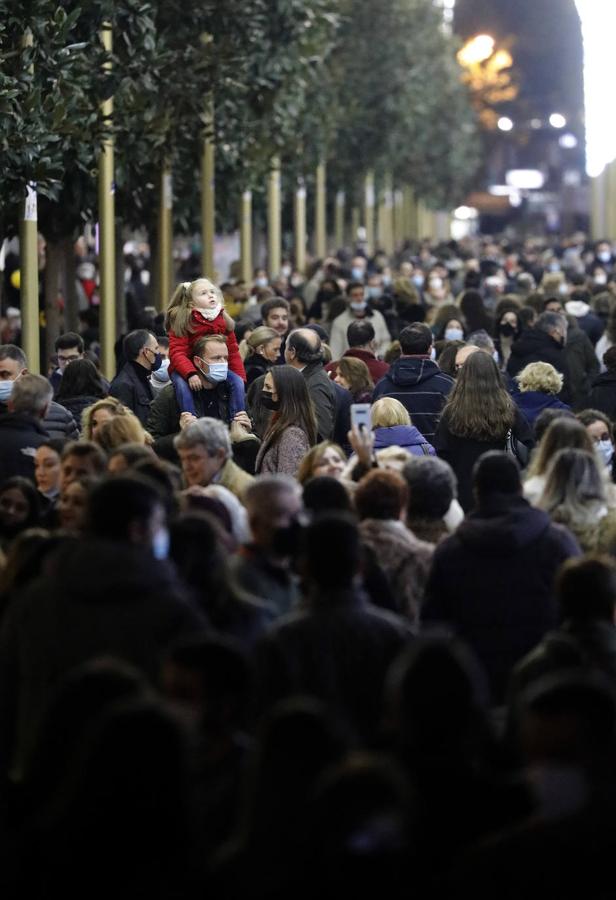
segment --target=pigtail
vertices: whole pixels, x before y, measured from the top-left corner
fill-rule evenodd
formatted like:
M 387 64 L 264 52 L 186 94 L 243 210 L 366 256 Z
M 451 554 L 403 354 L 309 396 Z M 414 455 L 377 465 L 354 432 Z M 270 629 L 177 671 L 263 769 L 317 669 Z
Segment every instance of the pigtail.
M 190 305 L 192 288 L 193 283 L 188 281 L 181 283 L 176 287 L 168 307 L 164 325 L 167 332 L 171 331 L 177 336 L 184 336 L 191 332 L 190 323 L 191 309 Z

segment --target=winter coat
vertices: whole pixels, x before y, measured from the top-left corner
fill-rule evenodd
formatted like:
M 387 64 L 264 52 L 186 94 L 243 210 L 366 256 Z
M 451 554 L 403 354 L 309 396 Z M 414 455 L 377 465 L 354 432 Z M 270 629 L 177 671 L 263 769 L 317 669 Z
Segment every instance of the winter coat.
M 264 358 L 261 354 L 254 353 L 246 358 L 245 363 L 246 381 L 247 387 L 258 378 L 268 372 L 272 365 L 268 360 Z
M 434 549 L 434 545 L 418 540 L 400 521 L 365 519 L 360 524 L 360 532 L 363 543 L 372 549 L 381 568 L 387 576 L 390 583 L 391 593 L 397 604 L 395 611 L 414 622 L 418 622 L 420 609 Z
M 455 435 L 450 431 L 445 413 L 441 419 L 434 440 L 434 445 L 439 456 L 450 464 L 456 475 L 458 483 L 458 499 L 465 512 L 471 509 L 474 504 L 472 476 L 475 464 L 481 455 L 490 450 L 505 450 L 507 435 L 489 440 L 483 440 Z M 530 449 L 534 444 L 532 432 L 524 416 L 516 409 L 512 432 L 514 437 L 521 443 Z
M 358 348 L 350 348 L 344 352 L 343 357 L 358 359 L 364 362 L 369 370 L 371 378 L 375 384 L 386 375 L 390 368 L 389 364 L 377 359 L 375 355 L 369 351 Z M 329 363 L 325 368 L 333 379 L 337 373 L 337 361 Z
M 373 395 L 373 402 L 382 397 L 391 397 L 398 400 L 407 410 L 413 423 L 428 442 L 432 442 L 441 413 L 454 382 L 452 378 L 441 371 L 437 364 L 426 356 L 403 356 L 392 364 L 388 373 L 376 385 Z
M 569 367 L 564 347 L 546 332 L 536 328 L 524 329 L 518 340 L 513 343 L 507 369 L 508 374 L 512 377 L 516 375 L 528 364 L 541 361 L 549 363 L 564 376 L 563 388 L 560 394 L 560 399 L 564 402 L 569 402 L 570 394 L 570 378 Z
M 170 373 L 175 371 L 185 379 L 198 374 L 193 362 L 194 346 L 198 339 L 206 335 L 215 334 L 225 335 L 229 355 L 228 360 L 229 368 L 246 382 L 246 376 L 237 341 L 234 331 L 228 331 L 222 310 L 216 318 L 210 321 L 206 320 L 197 309 L 193 309 L 190 322 L 193 330 L 182 337 L 169 330 L 169 343 Z
M 77 423 L 71 412 L 61 404 L 55 401 L 51 401 L 43 425 L 49 437 L 55 439 L 60 439 L 68 441 L 78 440 L 80 435 Z
M 300 463 L 310 448 L 308 437 L 303 429 L 298 426 L 288 426 L 274 442 L 265 439 L 257 455 L 255 470 L 257 474 L 274 473 L 285 474 L 293 476 L 297 473 Z
M 135 414 L 141 423 L 145 427 L 150 412 L 150 408 L 154 395 L 152 388 L 149 381 L 150 372 L 138 363 L 128 361 L 120 370 L 111 383 L 110 390 L 110 396 L 115 397 Z
M 547 513 L 533 508 L 520 496 L 494 495 L 461 523 L 455 533 L 438 544 L 434 552 L 433 563 L 427 583 L 422 618 L 425 628 L 431 623 L 448 623 L 458 635 L 470 645 L 483 665 L 492 689 L 493 700 L 497 705 L 503 701 L 510 672 L 513 666 L 540 641 L 546 632 L 558 624 L 559 612 L 553 592 L 554 578 L 561 564 L 568 558 L 580 555 L 579 545 L 568 530 L 551 522 Z
M 180 432 L 180 410 L 176 397 L 173 385 L 170 384 L 159 392 L 151 406 L 145 427 L 155 440 L 154 447 L 155 451 L 164 458 L 176 462 L 177 458 L 172 439 Z M 218 383 L 212 390 L 195 391 L 194 399 L 197 418 L 205 416 L 217 418 L 226 423 L 230 424 L 230 411 L 231 389 L 229 381 Z
M 586 333 L 594 348 L 604 332 L 604 325 L 602 320 L 595 314 L 587 303 L 580 301 L 570 300 L 565 305 L 565 310 L 568 315 L 574 316 L 577 320 L 579 328 Z
M 41 419 L 24 413 L 14 413 L 6 412 L 0 416 L 0 484 L 7 478 L 15 476 L 21 476 L 34 481 L 34 459 L 37 448 L 48 439 L 48 434 Z
M 538 391 L 515 391 L 510 394 L 516 405 L 532 428 L 536 419 L 544 409 L 555 409 L 570 410 L 570 407 L 562 402 L 556 395 Z
M 337 395 L 336 386 L 327 375 L 321 363 L 311 363 L 302 370 L 302 374 L 306 382 L 309 394 L 314 403 L 317 420 L 317 426 L 319 441 L 331 439 L 334 430 L 337 406 Z
M 571 404 L 575 410 L 580 410 L 588 407 L 592 379 L 599 373 L 599 365 L 591 343 L 588 337 L 580 328 L 570 327 L 568 331 L 565 352 L 570 378 L 569 384 L 571 396 Z
M 602 412 L 609 417 L 612 421 L 616 420 L 616 373 L 610 372 L 605 372 L 594 379 L 590 394 L 589 407 Z
M 61 401 L 65 409 L 73 416 L 80 433 L 81 433 L 81 428 L 82 414 L 84 410 L 101 399 L 100 397 L 86 396 L 68 398 Z
M 333 320 L 330 334 L 329 343 L 333 360 L 338 360 L 348 348 L 347 331 L 349 325 L 359 319 L 348 309 Z M 372 310 L 367 314 L 366 318 L 374 328 L 375 334 L 376 351 L 377 355 L 384 355 L 392 342 L 391 337 L 384 318 L 382 314 L 376 310 Z
M 398 446 L 409 451 L 413 455 L 417 456 L 428 455 L 436 455 L 435 449 L 424 437 L 415 426 L 397 425 L 399 426 L 381 427 L 374 429 L 374 439 L 375 437 L 374 449 L 378 450 L 393 446 Z

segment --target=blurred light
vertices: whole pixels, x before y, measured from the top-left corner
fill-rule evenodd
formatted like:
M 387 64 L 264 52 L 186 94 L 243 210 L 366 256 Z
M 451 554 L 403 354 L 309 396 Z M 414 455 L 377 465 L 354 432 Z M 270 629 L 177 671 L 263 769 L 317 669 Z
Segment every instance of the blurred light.
M 507 117 L 502 117 L 498 119 L 497 126 L 499 130 L 506 132 L 513 130 L 514 125 L 513 121 Z
M 492 185 L 488 187 L 488 191 L 491 195 L 496 196 L 510 196 L 513 190 L 511 186 L 507 185 Z
M 573 149 L 577 147 L 578 143 L 576 136 L 570 133 L 566 133 L 561 135 L 559 139 L 559 144 L 562 148 L 569 149 Z
M 474 219 L 478 217 L 478 211 L 476 208 L 463 205 L 455 209 L 454 214 L 454 218 L 461 220 L 467 220 Z
M 511 55 L 507 50 L 501 49 L 495 53 L 490 62 L 490 65 L 499 70 L 510 68 L 513 63 L 513 59 Z
M 538 118 L 534 118 L 530 120 L 530 128 L 534 130 L 537 130 L 542 128 L 543 124 L 542 120 Z
M 616 121 L 613 115 L 605 114 L 611 108 L 613 91 L 610 78 L 606 68 L 606 63 L 613 55 L 614 34 L 616 33 L 616 5 L 612 3 L 597 4 L 595 0 L 575 0 L 582 27 L 582 34 L 584 53 L 584 80 L 586 147 L 586 168 L 589 176 L 596 177 L 602 173 L 606 165 L 616 158 Z
M 566 118 L 562 114 L 558 113 L 552 113 L 549 118 L 549 122 L 552 127 L 558 129 L 565 127 L 567 123 Z
M 471 66 L 486 60 L 493 54 L 495 43 L 494 38 L 486 34 L 480 34 L 469 40 L 461 49 L 457 54 L 457 58 L 460 64 L 464 66 Z
M 533 190 L 542 188 L 545 180 L 542 171 L 532 169 L 516 169 L 510 170 L 506 173 L 506 182 L 511 187 L 520 190 Z
M 516 208 L 522 205 L 522 198 L 520 194 L 517 190 L 513 190 L 510 195 L 509 200 L 512 207 Z

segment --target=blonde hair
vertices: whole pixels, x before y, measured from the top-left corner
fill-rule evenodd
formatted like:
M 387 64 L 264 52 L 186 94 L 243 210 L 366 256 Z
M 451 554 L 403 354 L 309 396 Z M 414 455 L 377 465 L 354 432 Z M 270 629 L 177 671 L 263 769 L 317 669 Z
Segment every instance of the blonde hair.
M 527 365 L 516 377 L 521 392 L 537 391 L 549 394 L 557 394 L 561 391 L 563 384 L 563 375 L 556 370 L 551 364 L 543 362 L 535 362 Z
M 263 346 L 280 337 L 278 333 L 268 326 L 263 325 L 255 328 L 246 340 L 247 352 L 248 356 L 254 355 L 257 351 L 259 347 Z
M 92 433 L 93 428 L 92 421 L 95 413 L 101 409 L 106 409 L 110 411 L 113 416 L 122 416 L 133 415 L 131 410 L 114 397 L 110 396 L 97 401 L 83 410 L 81 419 L 82 425 L 82 430 L 81 439 L 89 441 L 93 440 Z
M 376 452 L 376 458 L 380 467 L 387 469 L 392 469 L 400 472 L 404 467 L 413 457 L 406 449 L 398 446 L 390 446 Z
M 219 303 L 224 307 L 224 297 L 219 287 L 205 277 L 200 277 L 191 282 L 183 282 L 179 284 L 173 294 L 167 310 L 165 321 L 165 329 L 172 332 L 177 336 L 186 336 L 194 331 L 191 321 L 193 307 L 193 291 L 196 286 L 202 283 L 215 292 Z
M 375 402 L 371 408 L 371 424 L 373 429 L 380 427 L 391 427 L 401 425 L 411 426 L 411 419 L 409 414 L 405 407 L 396 399 L 388 397 L 383 397 Z
M 333 441 L 324 441 L 315 445 L 306 453 L 301 462 L 296 477 L 299 483 L 303 485 L 313 476 L 315 468 L 321 464 L 321 460 L 325 452 L 330 448 L 338 453 L 342 461 L 346 461 L 346 455 L 341 447 Z
M 146 433 L 139 420 L 132 412 L 127 415 L 115 417 L 102 425 L 98 431 L 95 440 L 108 454 L 122 444 L 134 443 L 142 445 L 146 444 Z

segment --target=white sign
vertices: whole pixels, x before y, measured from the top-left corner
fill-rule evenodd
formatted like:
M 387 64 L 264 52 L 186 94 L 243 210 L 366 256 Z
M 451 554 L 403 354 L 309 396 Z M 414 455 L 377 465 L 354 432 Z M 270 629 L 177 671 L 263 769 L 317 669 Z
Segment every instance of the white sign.
M 27 193 L 25 203 L 24 216 L 24 220 L 35 222 L 37 221 L 37 195 L 35 186 L 31 185 L 27 185 Z

